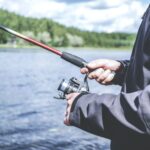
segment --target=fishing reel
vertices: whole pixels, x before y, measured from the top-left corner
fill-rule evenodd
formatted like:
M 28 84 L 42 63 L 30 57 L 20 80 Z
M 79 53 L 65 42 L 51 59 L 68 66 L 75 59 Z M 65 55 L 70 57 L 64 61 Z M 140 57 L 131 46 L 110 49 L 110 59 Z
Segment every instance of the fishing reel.
M 79 93 L 85 92 L 89 92 L 89 87 L 87 79 L 87 75 L 86 75 L 83 82 L 80 81 L 74 77 L 73 77 L 68 80 L 63 79 L 59 85 L 57 90 L 59 91 L 58 97 L 54 97 L 54 98 L 59 99 L 65 99 L 65 95 L 68 94 L 76 92 Z

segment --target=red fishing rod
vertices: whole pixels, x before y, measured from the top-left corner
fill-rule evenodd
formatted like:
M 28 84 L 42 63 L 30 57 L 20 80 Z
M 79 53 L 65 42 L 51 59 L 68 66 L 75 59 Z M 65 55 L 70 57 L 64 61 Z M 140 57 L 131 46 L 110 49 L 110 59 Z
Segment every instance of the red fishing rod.
M 58 55 L 63 59 L 81 68 L 86 66 L 87 62 L 83 59 L 79 57 L 66 52 L 62 52 L 54 48 L 48 46 L 40 42 L 26 36 L 13 30 L 1 25 L 0 24 L 0 29 L 1 29 L 15 36 L 23 39 L 33 44 L 43 48 L 53 53 Z

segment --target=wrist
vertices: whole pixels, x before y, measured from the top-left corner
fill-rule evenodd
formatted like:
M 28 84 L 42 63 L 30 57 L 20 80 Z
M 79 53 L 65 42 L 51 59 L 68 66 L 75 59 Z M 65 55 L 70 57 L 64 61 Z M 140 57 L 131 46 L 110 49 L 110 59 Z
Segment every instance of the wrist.
M 118 64 L 118 67 L 117 72 L 122 73 L 124 69 L 124 64 L 122 62 L 117 60 Z

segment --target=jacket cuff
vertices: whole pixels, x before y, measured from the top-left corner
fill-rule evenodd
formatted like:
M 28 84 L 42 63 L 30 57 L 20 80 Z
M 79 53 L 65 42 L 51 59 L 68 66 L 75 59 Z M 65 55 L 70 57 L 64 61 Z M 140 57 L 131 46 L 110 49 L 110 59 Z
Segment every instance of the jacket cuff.
M 122 61 L 118 60 L 117 61 L 121 63 L 121 69 L 118 71 L 117 71 L 113 80 L 113 84 L 117 84 L 122 86 L 122 85 L 124 81 L 128 66 L 129 66 L 129 61 L 125 60 L 120 60 Z

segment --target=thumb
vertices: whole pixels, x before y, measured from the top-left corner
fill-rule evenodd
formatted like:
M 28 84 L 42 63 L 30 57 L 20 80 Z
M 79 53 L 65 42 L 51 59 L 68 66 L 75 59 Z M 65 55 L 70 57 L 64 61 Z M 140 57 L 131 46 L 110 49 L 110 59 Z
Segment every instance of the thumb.
M 106 60 L 100 59 L 99 60 L 95 60 L 90 62 L 90 63 L 87 64 L 87 68 L 91 69 L 104 68 L 106 63 Z

